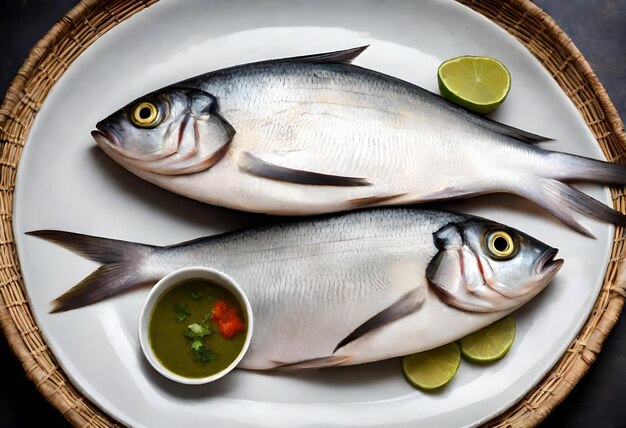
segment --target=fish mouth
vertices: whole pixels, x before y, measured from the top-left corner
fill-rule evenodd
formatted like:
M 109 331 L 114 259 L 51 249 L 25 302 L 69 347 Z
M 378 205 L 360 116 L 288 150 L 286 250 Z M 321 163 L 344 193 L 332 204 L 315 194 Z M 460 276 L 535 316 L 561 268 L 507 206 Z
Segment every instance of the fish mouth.
M 100 122 L 96 124 L 96 129 L 91 132 L 92 136 L 99 145 L 103 145 L 101 143 L 105 142 L 109 145 L 114 147 L 121 148 L 121 143 L 119 137 L 113 132 L 114 131 Z
M 558 249 L 550 248 L 543 253 L 539 258 L 536 264 L 536 273 L 544 275 L 551 274 L 555 274 L 559 270 L 562 265 L 564 261 L 561 259 L 554 259 L 558 252 Z

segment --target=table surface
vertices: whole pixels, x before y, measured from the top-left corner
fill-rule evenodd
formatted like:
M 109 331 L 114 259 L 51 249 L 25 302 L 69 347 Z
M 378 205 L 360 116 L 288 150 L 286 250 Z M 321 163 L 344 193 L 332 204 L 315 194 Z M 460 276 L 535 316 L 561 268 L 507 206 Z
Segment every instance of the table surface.
M 591 65 L 623 118 L 626 113 L 626 0 L 534 0 L 537 4 L 553 17 L 565 32 L 569 35 Z M 541 428 L 552 427 L 585 428 L 589 426 L 610 427 L 626 426 L 626 407 L 622 402 L 626 392 L 626 321 L 621 317 L 591 369 L 560 406 L 541 424 Z M 0 16 L 0 44 L 3 48 L 3 60 L 0 64 L 0 96 L 4 95 L 12 79 L 30 49 L 64 13 L 76 4 L 75 0 L 42 1 L 38 0 L 22 0 L 7 2 L 2 6 Z M 33 383 L 27 379 L 19 362 L 10 350 L 4 336 L 0 333 L 0 363 L 4 369 L 0 385 L 0 427 L 23 427 L 44 426 L 52 428 L 69 426 L 61 414 L 38 393 Z

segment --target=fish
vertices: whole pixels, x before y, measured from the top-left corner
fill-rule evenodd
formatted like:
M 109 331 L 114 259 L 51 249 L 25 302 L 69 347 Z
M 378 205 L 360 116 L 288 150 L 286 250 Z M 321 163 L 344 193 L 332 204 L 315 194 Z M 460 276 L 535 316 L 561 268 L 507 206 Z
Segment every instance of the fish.
M 50 241 L 103 265 L 53 302 L 52 312 L 67 311 L 95 303 L 141 285 L 152 285 L 169 273 L 180 268 L 195 266 L 211 267 L 227 274 L 239 284 L 250 301 L 255 325 L 251 344 L 240 367 L 257 370 L 318 368 L 358 364 L 414 353 L 449 343 L 490 324 L 531 300 L 553 279 L 564 262 L 555 258 L 557 250 L 520 231 L 489 220 L 462 214 L 409 207 L 385 207 L 286 221 L 202 238 L 167 246 L 155 246 L 53 230 L 31 231 L 26 234 Z
M 565 183 L 571 181 L 626 184 L 626 166 L 544 149 L 533 144 L 550 139 L 473 114 L 437 95 L 408 82 L 350 63 L 368 46 L 346 50 L 245 64 L 206 73 L 156 91 L 135 100 L 95 125 L 92 135 L 99 147 L 111 158 L 136 175 L 166 190 L 213 205 L 244 211 L 277 215 L 312 215 L 387 205 L 404 205 L 476 196 L 491 193 L 512 193 L 535 203 L 573 229 L 592 238 L 592 234 L 576 219 L 578 214 L 614 224 L 626 225 L 626 216 Z

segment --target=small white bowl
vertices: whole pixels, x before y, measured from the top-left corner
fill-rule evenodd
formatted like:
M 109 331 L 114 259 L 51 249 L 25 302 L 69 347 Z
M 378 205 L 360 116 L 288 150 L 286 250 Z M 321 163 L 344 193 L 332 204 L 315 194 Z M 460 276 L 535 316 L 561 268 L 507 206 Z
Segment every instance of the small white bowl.
M 145 301 L 140 312 L 138 326 L 139 340 L 143 353 L 153 368 L 166 377 L 174 381 L 185 384 L 196 385 L 209 383 L 221 378 L 234 369 L 244 356 L 249 346 L 253 330 L 253 316 L 250 302 L 241 288 L 231 277 L 217 270 L 201 267 L 189 267 L 174 271 L 163 278 L 153 287 Z M 247 326 L 246 335 L 243 346 L 239 354 L 231 364 L 220 372 L 201 378 L 189 378 L 176 374 L 164 367 L 155 355 L 149 342 L 149 325 L 154 307 L 164 293 L 173 287 L 178 285 L 185 281 L 194 279 L 207 280 L 217 284 L 232 292 L 240 303 L 246 314 L 247 320 Z

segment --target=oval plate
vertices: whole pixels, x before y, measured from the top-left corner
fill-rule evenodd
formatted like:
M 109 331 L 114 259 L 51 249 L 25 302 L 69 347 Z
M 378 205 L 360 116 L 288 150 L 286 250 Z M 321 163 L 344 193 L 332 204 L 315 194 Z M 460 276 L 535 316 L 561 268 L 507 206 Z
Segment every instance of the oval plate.
M 164 0 L 110 30 L 76 60 L 50 92 L 32 128 L 19 166 L 14 211 L 14 228 L 21 266 L 31 307 L 46 340 L 67 375 L 81 391 L 115 419 L 132 426 L 164 427 L 214 423 L 242 426 L 472 426 L 503 412 L 535 385 L 565 351 L 588 316 L 600 288 L 612 241 L 613 227 L 584 219 L 584 224 L 599 238 L 593 241 L 571 231 L 524 200 L 506 196 L 483 198 L 447 207 L 488 217 L 523 230 L 558 248 L 566 263 L 551 287 L 514 315 L 518 323 L 517 340 L 506 359 L 485 368 L 463 363 L 455 379 L 439 394 L 427 394 L 414 390 L 403 380 L 398 359 L 354 367 L 286 374 L 236 371 L 217 383 L 201 387 L 178 386 L 162 378 L 149 367 L 140 352 L 136 331 L 139 309 L 149 290 L 141 289 L 86 308 L 55 315 L 48 314 L 49 302 L 94 270 L 97 265 L 47 243 L 24 235 L 29 230 L 52 228 L 162 245 L 262 222 L 264 218 L 208 206 L 172 194 L 148 184 L 122 169 L 97 149 L 89 134 L 95 123 L 130 100 L 165 85 L 204 72 L 246 62 L 371 45 L 354 63 L 398 77 L 436 92 L 436 67 L 445 59 L 466 54 L 496 57 L 506 65 L 514 79 L 508 100 L 492 117 L 496 120 L 556 139 L 549 148 L 602 159 L 601 152 L 577 111 L 550 76 L 523 46 L 489 20 L 454 2 L 400 0 L 393 3 L 374 1 L 251 1 Z M 607 189 L 591 186 L 581 188 L 600 200 L 609 201 Z

